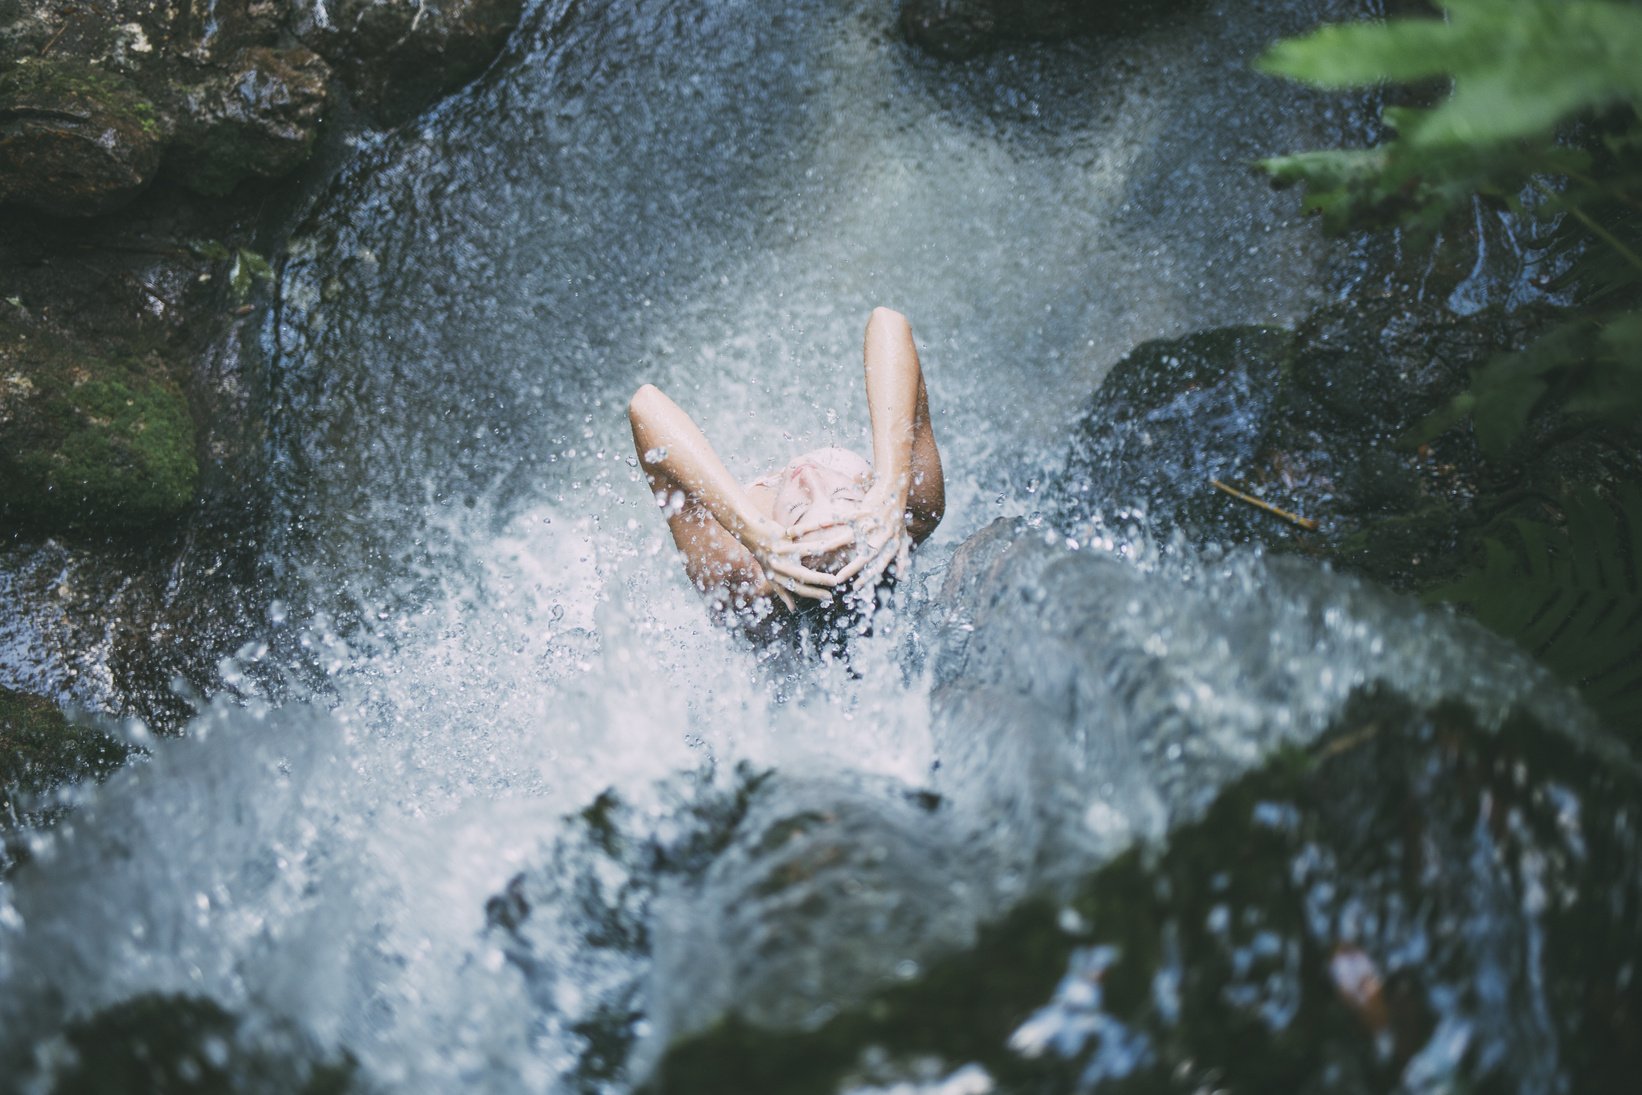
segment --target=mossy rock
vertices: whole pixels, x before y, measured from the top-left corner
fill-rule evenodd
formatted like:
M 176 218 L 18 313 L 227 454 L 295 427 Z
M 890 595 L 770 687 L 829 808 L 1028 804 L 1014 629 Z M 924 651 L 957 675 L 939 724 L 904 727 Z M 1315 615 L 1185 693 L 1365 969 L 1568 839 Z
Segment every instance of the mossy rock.
M 130 201 L 152 181 L 158 169 L 168 134 L 162 116 L 136 86 L 122 76 L 75 58 L 44 58 L 17 65 L 0 78 L 0 202 L 16 202 L 53 215 L 86 216 L 108 212 Z
M 63 783 L 90 776 L 101 777 L 120 765 L 128 755 L 128 748 L 98 731 L 72 725 L 53 703 L 43 698 L 0 687 L 0 827 L 12 819 L 28 816 L 30 807 L 26 801 Z
M 184 396 L 155 352 L 133 352 L 119 359 L 76 354 L 65 342 L 41 330 L 28 331 L 0 321 L 0 483 L 0 509 L 15 519 L 52 528 L 146 526 L 174 518 L 190 508 L 199 479 L 193 421 Z

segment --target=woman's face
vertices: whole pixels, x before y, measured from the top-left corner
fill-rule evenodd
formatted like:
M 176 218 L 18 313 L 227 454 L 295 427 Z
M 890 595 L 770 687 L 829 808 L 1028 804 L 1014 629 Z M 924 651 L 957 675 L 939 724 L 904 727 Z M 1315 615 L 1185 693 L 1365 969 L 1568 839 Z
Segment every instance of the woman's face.
M 863 501 L 871 480 L 871 467 L 862 457 L 846 449 L 827 448 L 806 453 L 792 460 L 781 472 L 774 499 L 772 516 L 776 522 L 785 526 L 818 521 L 841 520 L 855 511 Z

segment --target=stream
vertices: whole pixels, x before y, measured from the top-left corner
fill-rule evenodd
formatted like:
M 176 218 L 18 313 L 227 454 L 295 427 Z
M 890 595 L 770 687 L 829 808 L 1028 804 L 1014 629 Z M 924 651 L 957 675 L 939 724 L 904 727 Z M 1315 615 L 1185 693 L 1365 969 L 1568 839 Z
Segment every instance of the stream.
M 1550 725 L 1589 731 L 1582 708 L 1498 639 L 1364 582 L 1300 560 L 1150 538 L 1112 497 L 1103 535 L 1054 528 L 1043 516 L 1075 425 L 1108 368 L 1138 342 L 1218 325 L 1291 322 L 1351 281 L 1354 258 L 1251 172 L 1258 156 L 1363 140 L 1361 112 L 1253 73 L 1249 63 L 1269 41 L 1360 10 L 1345 0 L 1210 0 L 1119 39 L 1008 49 L 958 65 L 910 52 L 881 1 L 675 3 L 542 0 L 487 77 L 396 132 L 365 134 L 290 242 L 265 338 L 273 504 L 260 528 L 264 618 L 178 740 L 127 727 L 153 754 L 79 794 L 73 814 L 33 839 L 34 860 L 0 886 L 0 1059 L 21 1091 L 73 1090 L 91 1019 L 160 998 L 186 999 L 182 1081 L 225 1076 L 234 1090 L 316 1090 L 334 1066 L 360 1091 L 631 1091 L 657 1068 L 668 1046 L 736 1011 L 757 1025 L 812 1032 L 885 985 L 908 984 L 1030 896 L 1065 899 L 1093 869 L 1202 817 L 1220 791 L 1278 751 L 1322 735 L 1359 687 L 1378 682 L 1418 706 L 1454 698 L 1484 727 L 1520 707 Z M 822 444 L 869 448 L 859 349 L 867 312 L 882 303 L 912 319 L 948 479 L 948 514 L 889 608 L 846 651 L 752 645 L 715 627 L 687 582 L 633 458 L 625 401 L 645 381 L 673 395 L 745 479 Z M 1002 1091 L 984 1069 L 949 1060 L 855 1072 L 850 1091 Z M 1457 1002 L 1417 1063 L 1438 1079 L 1483 1038 L 1454 1033 L 1474 1015 Z M 1022 1045 L 1087 1045 L 1065 1000 L 1035 1017 Z M 1110 1036 L 1072 1091 L 1145 1064 L 1137 1044 Z

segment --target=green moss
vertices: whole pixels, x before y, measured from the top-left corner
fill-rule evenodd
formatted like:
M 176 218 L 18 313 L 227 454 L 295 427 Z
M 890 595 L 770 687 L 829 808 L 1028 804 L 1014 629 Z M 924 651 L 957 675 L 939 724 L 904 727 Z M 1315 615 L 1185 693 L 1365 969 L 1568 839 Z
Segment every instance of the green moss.
M 154 353 L 135 353 L 118 360 L 73 354 L 68 347 L 37 332 L 8 331 L 0 325 L 0 382 L 5 385 L 0 417 L 0 507 L 18 517 L 52 526 L 143 526 L 174 517 L 190 506 L 198 481 L 194 426 L 185 398 Z
M 41 794 L 64 782 L 106 774 L 122 763 L 129 750 L 100 732 L 71 724 L 54 704 L 42 698 L 0 687 L 0 827 L 23 814 L 22 805 L 13 799 Z
M 0 76 L 0 100 L 41 101 L 60 103 L 65 100 L 78 100 L 133 115 L 146 131 L 155 132 L 159 125 L 159 116 L 154 105 L 131 81 L 120 75 L 75 58 L 49 58 L 27 60 Z

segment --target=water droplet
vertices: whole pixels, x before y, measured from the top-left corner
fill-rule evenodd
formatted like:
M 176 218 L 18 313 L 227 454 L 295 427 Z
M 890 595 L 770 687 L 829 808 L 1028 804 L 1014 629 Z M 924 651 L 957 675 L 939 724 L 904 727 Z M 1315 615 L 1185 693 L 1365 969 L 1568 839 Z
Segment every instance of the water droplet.
M 647 450 L 644 454 L 644 460 L 649 463 L 656 463 L 666 459 L 669 450 L 664 446 L 659 446 Z

